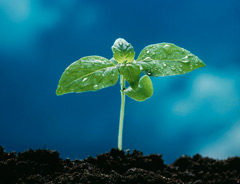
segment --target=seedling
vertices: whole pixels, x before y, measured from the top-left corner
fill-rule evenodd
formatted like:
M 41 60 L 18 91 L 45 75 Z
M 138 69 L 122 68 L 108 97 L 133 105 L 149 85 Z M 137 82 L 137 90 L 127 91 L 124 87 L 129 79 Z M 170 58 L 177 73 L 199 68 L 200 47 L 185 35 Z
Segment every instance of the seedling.
M 198 68 L 205 67 L 205 65 L 199 58 L 188 51 L 173 44 L 169 43 L 161 43 L 150 45 L 144 48 L 136 60 L 134 60 L 135 53 L 132 45 L 122 38 L 118 38 L 112 47 L 113 54 L 113 58 L 109 60 L 103 57 L 97 56 L 90 56 L 84 57 L 76 61 L 66 68 L 62 75 L 57 88 L 56 95 L 62 95 L 68 93 L 79 93 L 89 91 L 96 91 L 116 84 L 120 74 L 121 98 L 121 104 L 118 139 L 118 149 L 122 151 L 122 141 L 123 125 L 125 102 L 125 95 L 137 101 L 143 101 L 152 96 L 153 92 L 153 88 L 151 80 L 149 76 L 156 77 L 172 76 L 184 74 Z M 125 88 L 125 81 L 129 82 L 129 87 Z M 140 78 L 141 71 L 145 74 Z

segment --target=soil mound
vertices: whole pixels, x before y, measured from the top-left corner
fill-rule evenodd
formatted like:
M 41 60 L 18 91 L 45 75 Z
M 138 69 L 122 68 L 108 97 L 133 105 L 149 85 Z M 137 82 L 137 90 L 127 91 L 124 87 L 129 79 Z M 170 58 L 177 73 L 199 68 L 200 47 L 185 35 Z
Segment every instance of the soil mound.
M 142 152 L 134 150 L 132 153 L 126 153 L 117 149 L 113 149 L 109 152 L 99 155 L 95 158 L 89 157 L 83 160 L 79 160 L 61 159 L 58 152 L 44 149 L 30 150 L 20 153 L 14 153 L 16 152 L 7 153 L 0 145 L 0 183 L 3 184 L 84 184 L 167 184 L 212 184 L 236 184 L 240 183 L 240 157 L 234 157 L 223 160 L 217 160 L 199 155 L 197 154 L 192 157 L 186 156 L 179 157 L 173 164 L 165 165 L 161 155 L 155 154 L 144 156 Z

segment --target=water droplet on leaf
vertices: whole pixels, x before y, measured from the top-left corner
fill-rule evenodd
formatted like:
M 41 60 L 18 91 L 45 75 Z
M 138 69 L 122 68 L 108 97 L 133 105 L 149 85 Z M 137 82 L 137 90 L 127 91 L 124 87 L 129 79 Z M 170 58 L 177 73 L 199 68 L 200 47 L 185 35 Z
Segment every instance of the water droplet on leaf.
M 152 58 L 149 57 L 147 57 L 143 60 L 148 60 Z
M 171 46 L 167 44 L 163 46 L 163 48 L 167 48 Z
M 171 66 L 171 70 L 175 71 L 177 69 L 173 66 Z

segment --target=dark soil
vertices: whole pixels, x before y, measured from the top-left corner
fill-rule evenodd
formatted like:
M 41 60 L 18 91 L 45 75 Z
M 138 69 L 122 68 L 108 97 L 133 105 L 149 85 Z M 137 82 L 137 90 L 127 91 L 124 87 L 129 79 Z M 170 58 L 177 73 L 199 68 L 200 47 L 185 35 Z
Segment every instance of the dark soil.
M 113 184 L 117 183 L 136 184 L 143 184 L 147 183 L 154 184 L 205 184 L 209 183 L 226 184 L 235 184 L 240 183 L 240 157 L 235 157 L 224 160 L 217 160 L 205 157 L 205 158 L 198 154 L 191 157 L 187 156 L 183 156 L 177 159 L 173 164 L 165 165 L 161 155 L 155 154 L 145 156 L 140 152 L 135 150 L 131 153 L 112 149 L 110 152 L 99 155 L 95 158 L 89 157 L 84 160 L 79 160 L 61 159 L 58 152 L 44 149 L 26 151 L 22 153 L 6 153 L 0 145 L 0 184 L 51 184 L 55 183 L 60 184 L 92 184 Z

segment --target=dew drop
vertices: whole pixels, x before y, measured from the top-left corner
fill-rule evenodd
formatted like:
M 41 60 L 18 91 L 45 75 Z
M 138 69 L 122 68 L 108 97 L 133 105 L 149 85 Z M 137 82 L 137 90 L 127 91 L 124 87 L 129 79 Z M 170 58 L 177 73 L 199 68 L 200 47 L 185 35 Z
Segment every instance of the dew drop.
M 83 82 L 87 80 L 87 78 L 85 78 L 81 81 Z
M 151 76 L 151 70 L 149 68 L 147 75 Z
M 188 55 L 186 55 L 186 56 L 181 59 L 188 59 Z
M 146 53 L 147 53 L 148 55 L 149 51 L 148 49 Z
M 94 85 L 94 88 L 97 88 L 98 86 L 99 85 Z
M 190 62 L 188 60 L 184 60 L 180 62 L 186 63 Z
M 183 65 L 180 65 L 180 67 L 183 67 Z
M 175 71 L 177 69 L 173 66 L 171 66 L 171 70 Z
M 120 47 L 123 43 L 121 42 L 119 42 Z
M 167 66 L 166 63 L 163 63 L 163 66 L 166 67 Z
M 152 58 L 149 57 L 147 57 L 143 60 L 148 60 Z
M 167 44 L 162 47 L 164 48 L 168 48 L 170 45 Z

